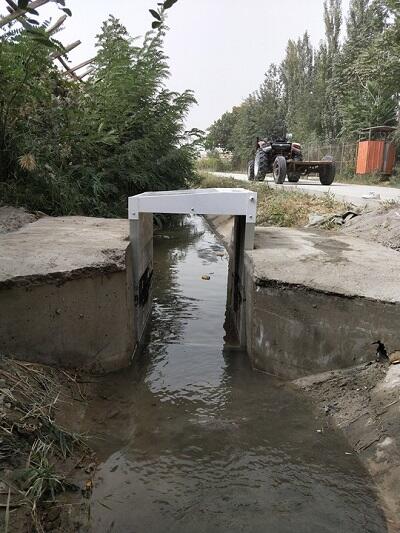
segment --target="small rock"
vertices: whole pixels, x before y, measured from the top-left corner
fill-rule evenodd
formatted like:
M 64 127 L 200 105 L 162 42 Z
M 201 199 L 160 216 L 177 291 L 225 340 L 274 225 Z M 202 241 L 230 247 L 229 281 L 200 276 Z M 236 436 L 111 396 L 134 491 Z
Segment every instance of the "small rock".
M 208 275 L 204 275 L 200 278 L 203 280 L 210 280 L 210 276 Z
M 96 463 L 92 462 L 94 463 L 90 463 L 85 469 L 86 474 L 87 473 L 90 473 L 94 471 L 96 467 Z

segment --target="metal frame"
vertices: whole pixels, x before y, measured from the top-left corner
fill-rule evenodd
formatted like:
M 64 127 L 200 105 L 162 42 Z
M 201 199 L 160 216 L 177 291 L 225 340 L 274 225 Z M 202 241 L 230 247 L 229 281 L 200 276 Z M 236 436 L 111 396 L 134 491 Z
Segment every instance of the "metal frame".
M 241 188 L 213 188 L 205 189 L 149 192 L 130 197 L 128 201 L 128 215 L 130 222 L 130 233 L 132 265 L 132 287 L 135 337 L 139 347 L 142 342 L 151 311 L 153 260 L 153 244 L 152 213 L 159 213 L 197 215 L 233 215 L 235 219 L 231 247 L 232 257 L 230 265 L 230 278 L 228 284 L 228 300 L 233 302 L 234 321 L 238 332 L 241 345 L 246 346 L 246 319 L 243 304 L 245 300 L 245 280 L 244 251 L 254 249 L 254 239 L 257 204 L 257 193 Z
M 140 213 L 159 213 L 192 214 L 202 215 L 211 214 L 220 214 L 246 216 L 246 222 L 254 224 L 256 219 L 257 197 L 257 193 L 241 188 L 211 188 L 209 189 L 201 189 L 172 191 L 150 192 L 143 193 L 129 198 L 128 207 L 128 217 L 132 220 L 138 220 Z

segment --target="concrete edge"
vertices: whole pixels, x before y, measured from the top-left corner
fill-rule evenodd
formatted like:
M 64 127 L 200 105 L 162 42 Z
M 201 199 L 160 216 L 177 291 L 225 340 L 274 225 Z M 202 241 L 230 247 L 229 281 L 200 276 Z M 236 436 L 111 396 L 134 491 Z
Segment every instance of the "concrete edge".
M 0 290 L 19 287 L 24 287 L 53 284 L 60 285 L 72 280 L 86 278 L 102 274 L 110 274 L 124 271 L 126 266 L 121 264 L 119 264 L 115 263 L 101 264 L 94 266 L 77 269 L 70 271 L 61 271 L 40 275 L 18 276 L 5 281 L 0 281 Z

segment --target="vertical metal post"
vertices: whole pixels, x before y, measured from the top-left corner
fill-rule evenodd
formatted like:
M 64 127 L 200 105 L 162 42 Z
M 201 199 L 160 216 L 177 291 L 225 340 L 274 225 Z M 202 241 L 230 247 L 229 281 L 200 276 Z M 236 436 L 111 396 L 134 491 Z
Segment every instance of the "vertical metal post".
M 130 236 L 132 263 L 133 306 L 134 310 L 133 317 L 134 337 L 138 346 L 142 341 L 143 335 L 146 329 L 151 310 L 152 297 L 153 257 L 153 218 L 151 213 L 140 213 L 137 219 L 130 219 Z

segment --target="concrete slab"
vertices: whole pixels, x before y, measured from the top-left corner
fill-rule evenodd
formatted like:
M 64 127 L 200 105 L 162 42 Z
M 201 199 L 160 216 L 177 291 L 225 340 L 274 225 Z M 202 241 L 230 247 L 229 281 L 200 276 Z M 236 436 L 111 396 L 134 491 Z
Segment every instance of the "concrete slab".
M 13 232 L 0 235 L 0 352 L 28 360 L 68 367 L 79 367 L 102 372 L 128 366 L 136 345 L 133 324 L 133 294 L 128 221 L 82 217 L 68 217 L 58 218 L 46 217 Z
M 45 217 L 18 230 L 10 233 L 0 234 L 0 287 L 18 285 L 28 285 L 46 280 L 65 281 L 74 277 L 92 273 L 96 270 L 104 272 L 120 271 L 125 269 L 125 252 L 129 242 L 129 225 L 127 220 L 83 217 Z
M 257 282 L 263 280 L 272 280 L 293 285 L 300 285 L 324 292 L 374 299 L 389 302 L 400 302 L 400 254 L 382 245 L 370 243 L 361 239 L 317 230 L 270 227 L 263 228 L 257 227 L 254 251 L 249 253 L 254 265 L 254 276 Z
M 256 250 L 246 253 L 246 305 L 248 340 L 248 352 L 254 367 L 288 378 L 294 378 L 328 370 L 349 367 L 373 359 L 375 348 L 370 343 L 381 339 L 390 351 L 400 348 L 400 291 L 398 280 L 400 269 L 400 254 L 375 243 L 371 245 L 361 239 L 309 230 L 301 230 L 285 228 L 256 228 Z

